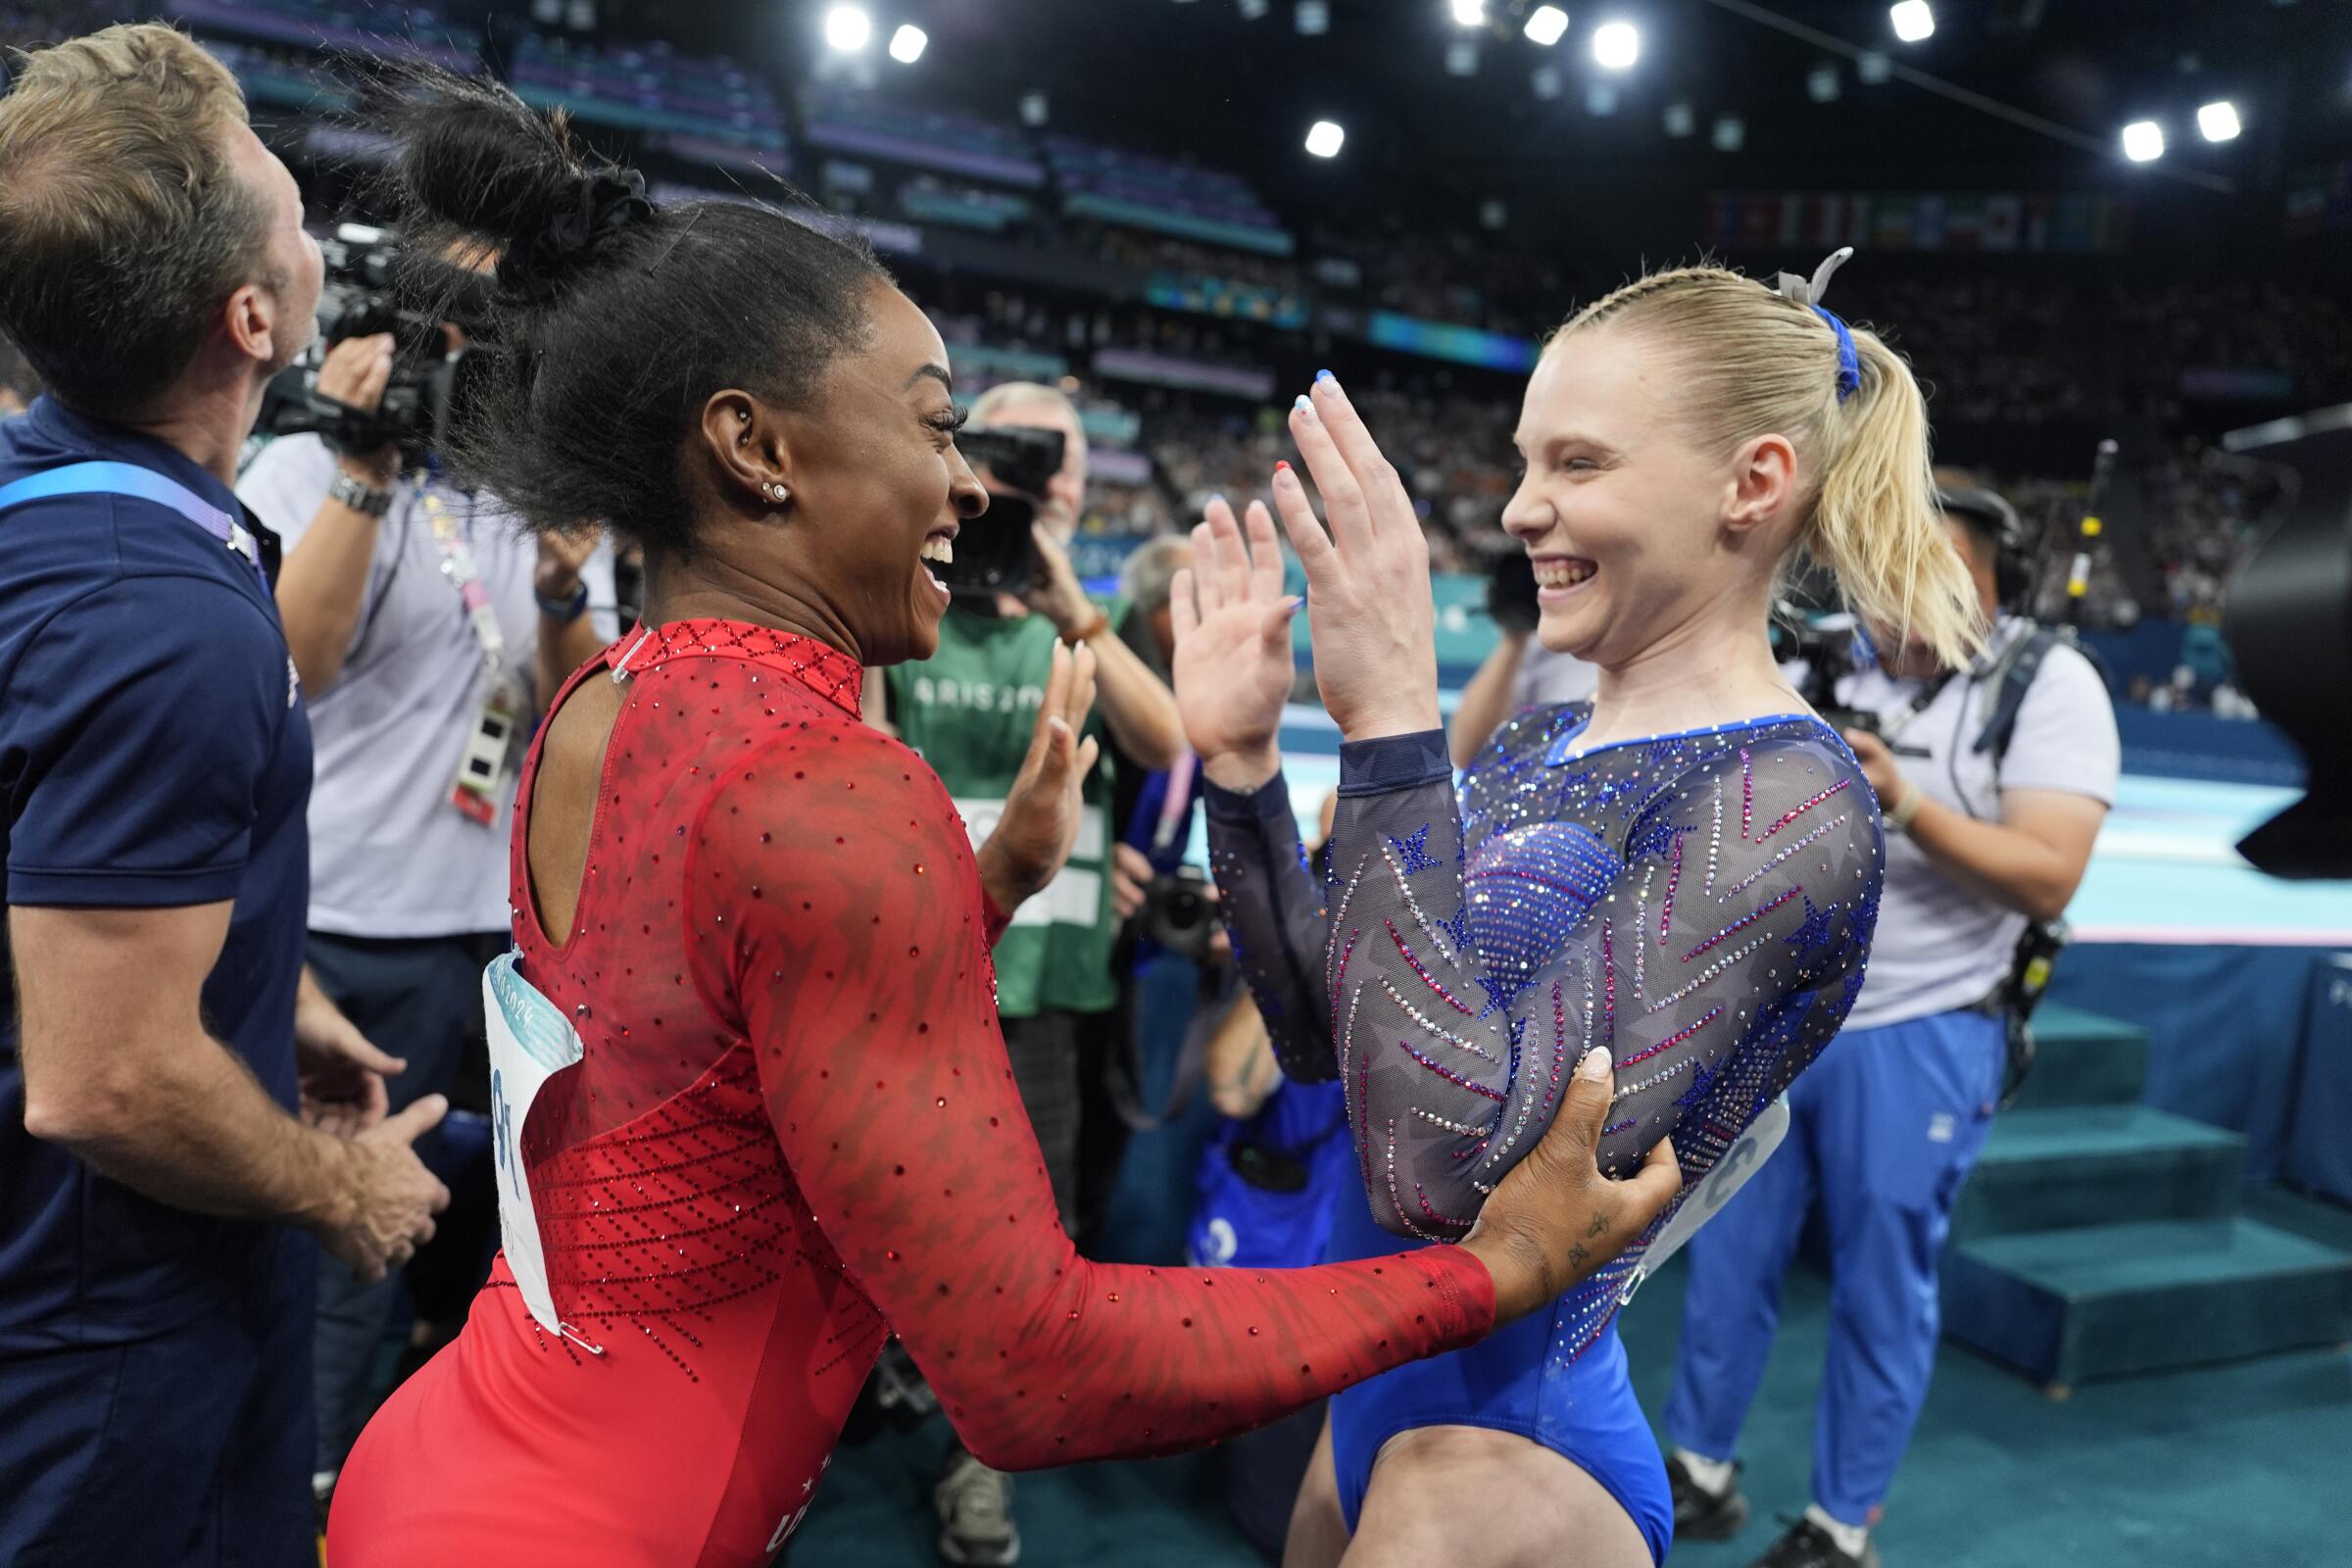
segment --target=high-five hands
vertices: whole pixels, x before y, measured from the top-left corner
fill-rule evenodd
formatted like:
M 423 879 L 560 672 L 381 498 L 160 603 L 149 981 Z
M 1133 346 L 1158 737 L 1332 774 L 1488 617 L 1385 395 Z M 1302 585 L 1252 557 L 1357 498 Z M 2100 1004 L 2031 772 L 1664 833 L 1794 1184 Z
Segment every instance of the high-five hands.
M 1290 426 L 1329 516 L 1329 532 L 1318 522 L 1303 481 L 1286 465 L 1278 465 L 1273 483 L 1274 504 L 1306 573 L 1317 683 L 1327 710 L 1350 741 L 1440 728 L 1434 638 L 1434 614 L 1426 538 L 1405 488 L 1332 374 L 1323 370 L 1290 415 Z
M 1255 790 L 1279 770 L 1276 732 L 1295 678 L 1290 624 L 1299 602 L 1283 594 L 1283 568 L 1271 514 L 1261 502 L 1249 504 L 1247 542 L 1228 504 L 1220 497 L 1208 504 L 1205 521 L 1193 530 L 1195 565 L 1176 574 L 1171 587 L 1171 618 L 1176 640 L 1172 673 L 1179 712 L 1190 744 L 1208 778 L 1221 787 L 1242 792 Z

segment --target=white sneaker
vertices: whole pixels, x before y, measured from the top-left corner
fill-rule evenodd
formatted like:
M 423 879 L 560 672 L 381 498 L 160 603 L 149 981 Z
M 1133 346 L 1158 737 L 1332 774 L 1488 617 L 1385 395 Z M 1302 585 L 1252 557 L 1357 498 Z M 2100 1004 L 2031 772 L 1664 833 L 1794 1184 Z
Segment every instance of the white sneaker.
M 934 1493 L 934 1502 L 942 1524 L 937 1549 L 943 1561 L 956 1565 L 977 1565 L 981 1568 L 1008 1568 L 1019 1560 L 1019 1534 L 1010 1514 L 1011 1478 L 985 1465 L 966 1451 L 956 1451 Z

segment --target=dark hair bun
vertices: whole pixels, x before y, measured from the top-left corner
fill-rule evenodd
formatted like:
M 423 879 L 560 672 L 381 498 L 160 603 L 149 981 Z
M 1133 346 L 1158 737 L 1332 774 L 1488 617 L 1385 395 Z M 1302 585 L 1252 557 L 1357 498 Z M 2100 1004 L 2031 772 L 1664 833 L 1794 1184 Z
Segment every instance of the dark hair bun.
M 501 249 L 500 282 L 525 299 L 544 296 L 573 265 L 612 234 L 654 216 L 641 174 L 606 165 L 592 165 L 575 149 L 562 113 L 542 118 L 503 85 L 430 70 L 412 70 L 395 78 L 384 117 L 401 147 L 392 171 L 407 228 L 424 237 L 488 239 Z

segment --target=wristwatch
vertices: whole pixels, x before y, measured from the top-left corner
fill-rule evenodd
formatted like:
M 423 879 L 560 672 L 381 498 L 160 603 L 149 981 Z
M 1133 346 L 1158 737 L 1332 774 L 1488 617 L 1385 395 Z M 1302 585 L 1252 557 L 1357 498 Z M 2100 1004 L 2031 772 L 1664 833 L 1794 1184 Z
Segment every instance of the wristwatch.
M 373 487 L 338 468 L 330 484 L 328 497 L 350 509 L 371 517 L 381 518 L 388 511 L 394 498 L 392 489 Z
M 542 614 L 561 624 L 567 625 L 577 620 L 589 608 L 590 596 L 588 587 L 584 580 L 577 583 L 569 594 L 561 598 L 551 598 L 545 595 L 535 594 L 536 605 Z
M 1917 785 L 1907 782 L 1894 804 L 1883 813 L 1883 823 L 1887 830 L 1898 833 L 1907 833 L 1926 799 Z
M 1061 640 L 1072 649 L 1110 629 L 1111 617 L 1098 607 L 1089 622 L 1081 627 L 1061 632 Z

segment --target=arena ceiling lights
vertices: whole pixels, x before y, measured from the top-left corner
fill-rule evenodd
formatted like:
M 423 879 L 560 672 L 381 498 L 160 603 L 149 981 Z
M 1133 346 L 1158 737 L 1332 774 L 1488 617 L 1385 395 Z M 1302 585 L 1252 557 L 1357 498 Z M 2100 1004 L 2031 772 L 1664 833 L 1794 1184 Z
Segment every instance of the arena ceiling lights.
M 1335 122 L 1324 120 L 1315 122 L 1306 134 L 1304 145 L 1307 152 L 1316 157 L 1326 159 L 1336 158 L 1345 142 L 1345 129 Z
M 2231 102 L 2225 100 L 2204 105 L 2197 112 L 2197 122 L 2200 132 L 2206 141 L 2217 143 L 2233 140 L 2240 134 L 2242 127 L 2238 114 Z
M 862 51 L 871 40 L 873 28 L 871 16 L 860 7 L 853 5 L 835 5 L 826 11 L 823 21 L 823 33 L 828 47 L 839 53 L 855 54 Z
M 919 60 L 927 46 L 927 33 L 921 28 L 910 24 L 901 25 L 892 36 L 888 51 L 892 59 L 902 64 L 911 65 Z
M 1641 34 L 1633 24 L 1622 20 L 1602 23 L 1594 31 L 1591 42 L 1593 62 L 1603 70 L 1617 72 L 1630 70 L 1639 60 L 1641 51 Z
M 1556 45 L 1564 35 L 1569 25 L 1569 18 L 1566 12 L 1557 6 L 1547 4 L 1537 7 L 1529 16 L 1524 26 L 1524 35 L 1539 46 L 1549 47 Z
M 2121 135 L 2122 149 L 2127 159 L 2134 163 L 2150 163 L 2162 157 L 2166 148 L 2166 138 L 2161 125 L 2153 121 L 2144 120 L 2126 124 Z
M 1928 0 L 1900 0 L 1889 9 L 1889 21 L 1898 39 L 1908 45 L 1923 42 L 1934 34 L 1936 27 L 1935 16 Z

